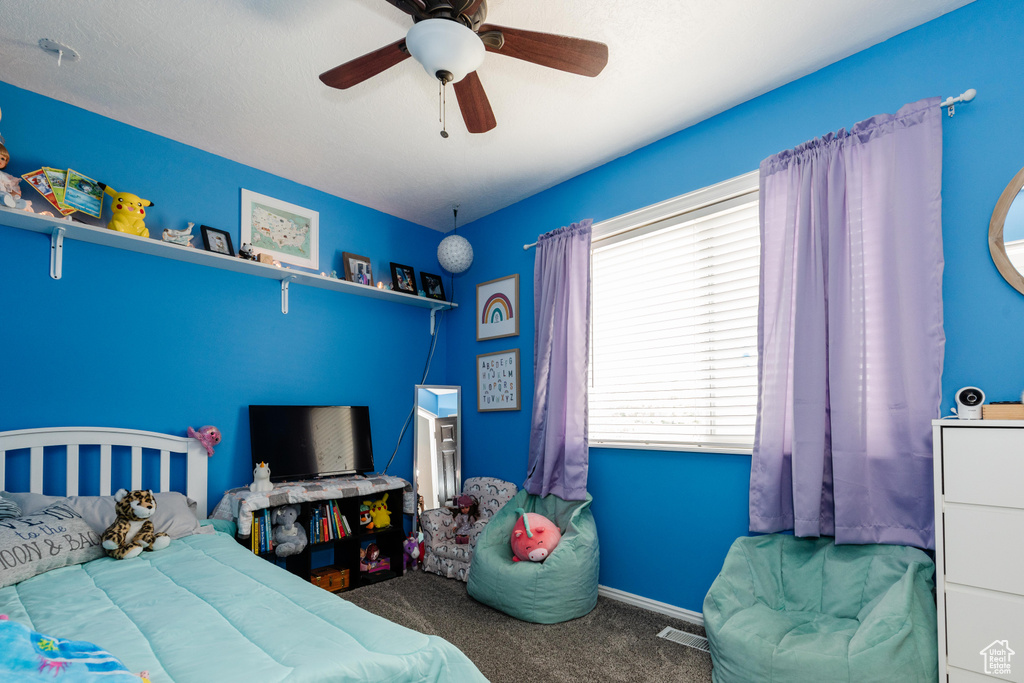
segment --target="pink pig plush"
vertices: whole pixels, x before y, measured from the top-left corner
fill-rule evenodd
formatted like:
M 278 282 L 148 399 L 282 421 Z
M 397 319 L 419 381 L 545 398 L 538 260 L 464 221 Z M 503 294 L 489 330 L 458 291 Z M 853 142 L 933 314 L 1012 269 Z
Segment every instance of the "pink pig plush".
M 221 442 L 221 434 L 216 426 L 203 426 L 198 431 L 189 426 L 187 432 L 188 437 L 196 439 L 200 441 L 207 451 L 208 457 L 212 457 L 214 451 L 214 447 Z
M 561 540 L 561 533 L 559 529 L 552 521 L 537 513 L 527 513 L 521 508 L 516 509 L 520 516 L 513 528 L 511 536 L 511 547 L 514 555 L 513 562 L 526 561 L 541 562 L 552 552 Z

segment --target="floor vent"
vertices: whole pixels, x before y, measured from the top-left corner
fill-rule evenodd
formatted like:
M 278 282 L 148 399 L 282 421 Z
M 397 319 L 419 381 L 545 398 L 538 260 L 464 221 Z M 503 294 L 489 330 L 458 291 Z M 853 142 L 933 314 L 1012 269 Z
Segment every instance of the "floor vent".
M 705 652 L 709 652 L 709 648 L 707 638 L 670 627 L 665 627 L 657 636 L 679 644 Z

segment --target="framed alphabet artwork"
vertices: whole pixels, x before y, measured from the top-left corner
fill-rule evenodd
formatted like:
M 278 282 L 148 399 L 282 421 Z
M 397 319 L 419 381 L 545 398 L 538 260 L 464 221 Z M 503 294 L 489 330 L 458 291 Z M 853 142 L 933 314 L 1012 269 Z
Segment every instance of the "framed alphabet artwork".
M 476 367 L 478 391 L 478 412 L 520 410 L 520 372 L 519 349 L 477 355 Z

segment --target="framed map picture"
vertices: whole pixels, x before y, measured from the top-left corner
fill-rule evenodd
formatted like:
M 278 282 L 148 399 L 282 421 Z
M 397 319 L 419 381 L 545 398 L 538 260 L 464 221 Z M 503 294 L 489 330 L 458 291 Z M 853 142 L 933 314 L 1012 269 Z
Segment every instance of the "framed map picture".
M 250 244 L 256 254 L 266 253 L 281 262 L 312 269 L 318 269 L 318 212 L 242 189 L 241 230 L 240 245 Z
M 514 336 L 519 335 L 519 305 L 518 301 L 519 283 L 518 273 L 477 285 L 476 300 L 477 315 L 476 319 L 477 341 Z
M 520 397 L 519 348 L 505 351 L 477 355 L 476 367 L 478 391 L 478 412 L 521 410 Z

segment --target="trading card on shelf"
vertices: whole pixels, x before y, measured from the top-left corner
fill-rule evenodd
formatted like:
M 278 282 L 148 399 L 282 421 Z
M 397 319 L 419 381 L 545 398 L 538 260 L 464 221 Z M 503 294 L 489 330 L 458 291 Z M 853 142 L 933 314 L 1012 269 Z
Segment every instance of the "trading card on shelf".
M 71 169 L 68 169 L 66 181 L 64 202 L 66 206 L 79 210 L 97 218 L 101 217 L 104 193 L 98 182 Z
M 66 175 L 66 171 L 64 170 L 47 167 L 42 167 L 54 195 L 60 208 L 65 215 L 75 212 L 76 209 L 66 206 L 64 202 Z
M 66 215 L 57 200 L 52 190 L 44 170 L 40 169 L 21 176 L 35 189 L 57 210 Z

